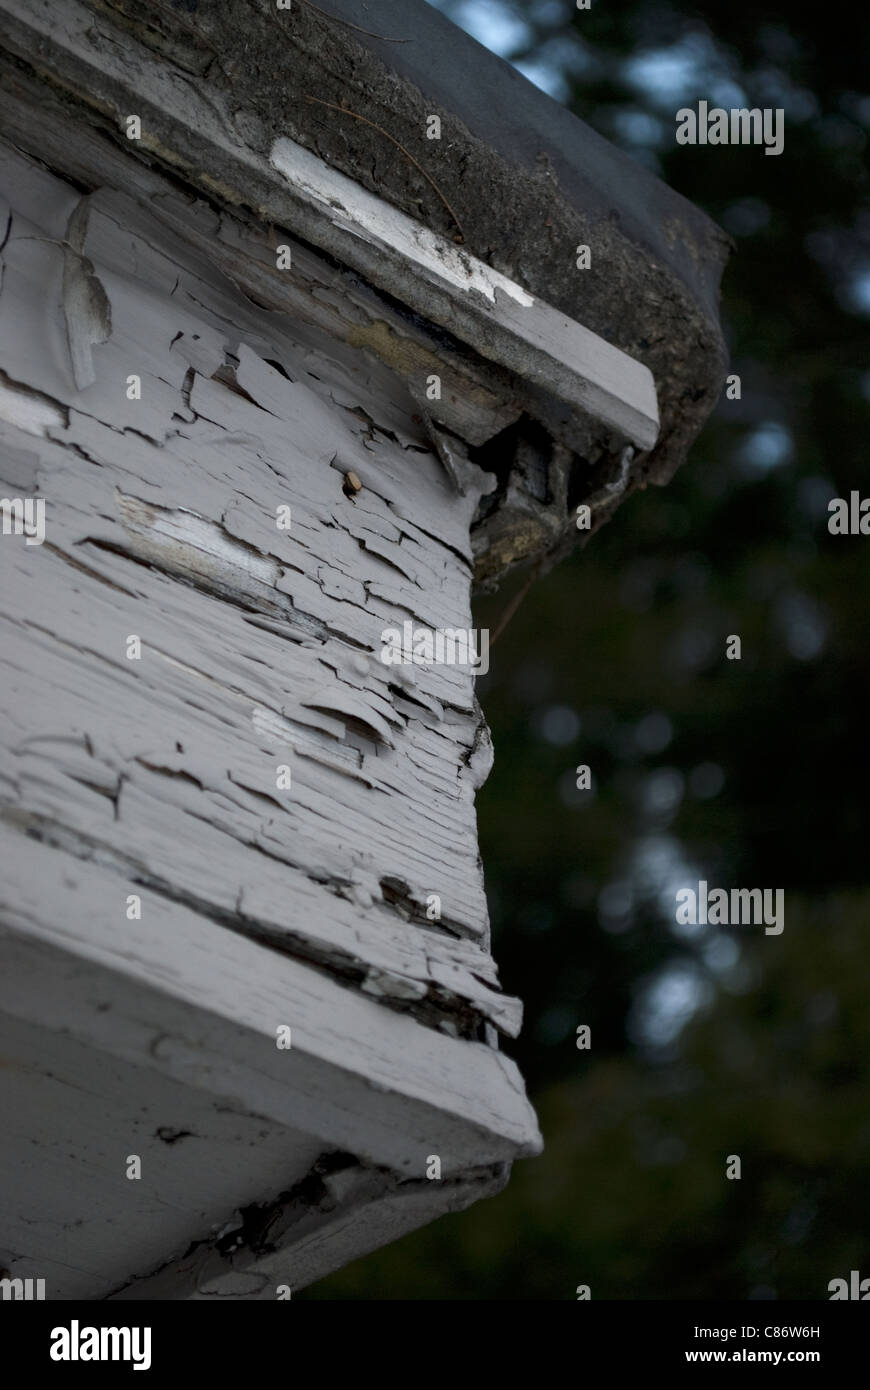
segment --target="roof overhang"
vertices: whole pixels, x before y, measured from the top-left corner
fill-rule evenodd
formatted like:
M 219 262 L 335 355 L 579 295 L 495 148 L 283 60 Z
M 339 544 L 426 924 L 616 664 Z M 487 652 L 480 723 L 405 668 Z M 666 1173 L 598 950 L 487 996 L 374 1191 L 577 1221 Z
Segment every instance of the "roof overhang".
M 12 137 L 32 149 L 36 108 L 40 154 L 54 143 L 60 168 L 96 188 L 111 164 L 134 156 L 217 205 L 266 228 L 272 248 L 287 234 L 358 274 L 378 298 L 356 341 L 405 376 L 447 464 L 461 472 L 470 454 L 499 479 L 474 524 L 478 579 L 490 583 L 518 562 L 555 556 L 578 537 L 568 500 L 593 502 L 593 530 L 634 487 L 669 478 L 719 394 L 726 361 L 715 307 L 726 238 L 705 216 L 421 2 L 337 0 L 279 10 L 270 1 L 246 6 L 241 44 L 238 5 L 219 0 L 199 10 L 103 0 L 0 0 L 5 33 L 0 73 Z M 271 277 L 259 266 L 259 293 L 280 301 L 284 293 L 273 257 Z M 424 384 L 441 365 L 445 381 L 440 403 L 427 400 Z M 126 139 L 129 115 L 141 117 L 141 139 Z M 428 117 L 441 119 L 441 140 L 426 140 Z M 579 244 L 592 249 L 591 269 L 577 269 Z M 250 291 L 244 265 L 230 269 Z

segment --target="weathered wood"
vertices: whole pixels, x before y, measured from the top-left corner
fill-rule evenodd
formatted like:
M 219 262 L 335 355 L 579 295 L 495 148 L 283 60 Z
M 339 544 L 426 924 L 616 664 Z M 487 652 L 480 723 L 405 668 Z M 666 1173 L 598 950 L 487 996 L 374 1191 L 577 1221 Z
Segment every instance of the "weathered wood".
M 634 487 L 668 476 L 716 395 L 723 362 L 713 300 L 722 251 L 715 228 L 644 173 L 622 198 L 612 152 L 549 103 L 561 190 L 539 146 L 541 107 L 524 95 L 529 130 L 518 165 L 449 80 L 434 104 L 447 136 L 438 154 L 421 147 L 433 102 L 416 53 L 389 70 L 378 41 L 353 28 L 357 0 L 328 0 L 278 15 L 270 0 L 247 4 L 241 43 L 236 0 L 215 0 L 194 14 L 122 0 L 0 0 L 0 191 L 0 503 L 0 630 L 6 674 L 0 721 L 0 907 L 0 1102 L 15 1118 L 0 1142 L 0 1263 L 22 1277 L 47 1277 L 53 1297 L 273 1298 L 433 1217 L 500 1188 L 513 1158 L 537 1152 L 541 1140 L 516 1067 L 497 1048 L 520 1029 L 520 1002 L 503 994 L 491 956 L 473 800 L 493 757 L 468 664 L 389 664 L 381 659 L 390 630 L 471 633 L 470 583 L 492 584 L 520 561 L 549 565 L 577 535 L 573 507 L 586 501 L 594 530 Z M 595 275 L 575 269 L 577 242 L 592 241 Z M 25 501 L 43 507 L 38 532 L 20 533 Z M 441 37 L 443 21 L 418 5 L 419 32 Z M 138 1181 L 123 1172 L 131 1153 L 144 1164 Z M 460 35 L 459 68 L 476 59 Z
M 649 368 L 521 284 L 343 175 L 283 132 L 270 139 L 262 119 L 261 93 L 243 93 L 221 80 L 194 81 L 179 53 L 211 22 L 205 14 L 178 36 L 171 58 L 148 27 L 138 33 L 138 15 L 119 34 L 112 31 L 121 11 L 63 0 L 49 9 L 38 0 L 16 5 L 0 0 L 0 13 L 7 12 L 6 45 L 17 61 L 3 78 L 12 106 L 30 81 L 59 93 L 63 102 L 52 116 L 33 98 L 24 127 L 26 148 L 57 148 L 70 103 L 118 140 L 131 112 L 142 120 L 141 139 L 126 142 L 129 153 L 160 163 L 222 205 L 253 211 L 261 222 L 289 231 L 363 274 L 369 283 L 425 318 L 434 332 L 450 334 L 446 357 L 421 343 L 419 325 L 396 331 L 390 315 L 363 315 L 354 339 L 403 372 L 418 403 L 433 372 L 445 380 L 441 401 L 425 404 L 431 417 L 474 446 L 490 441 L 511 422 L 518 422 L 518 438 L 506 437 L 501 451 L 509 481 L 500 480 L 497 502 L 476 517 L 475 569 L 481 582 L 491 584 L 512 565 L 556 551 L 578 535 L 567 501 L 567 467 L 571 468 L 571 492 L 581 498 L 612 480 L 627 442 L 634 447 L 631 481 L 639 480 L 638 460 L 655 445 L 660 430 L 656 386 Z M 526 438 L 527 421 L 538 421 L 571 456 L 542 458 L 547 485 L 542 497 L 528 491 L 511 458 Z M 280 51 L 281 35 L 272 13 L 264 18 Z M 106 155 L 100 148 L 83 162 L 92 170 Z M 227 56 L 214 71 L 229 71 L 234 63 Z M 69 168 L 70 155 L 63 150 L 58 167 Z M 564 250 L 573 265 L 573 242 Z
M 408 619 L 434 629 L 470 627 L 470 521 L 487 477 L 471 467 L 461 494 L 432 446 L 412 395 L 384 365 L 297 317 L 257 307 L 203 257 L 196 207 L 186 241 L 182 206 L 174 201 L 171 230 L 139 202 L 108 188 L 87 196 L 10 149 L 3 151 L 1 492 L 46 500 L 45 544 L 12 535 L 0 539 L 5 696 L 0 714 L 0 818 L 2 837 L 3 1036 L 19 1058 L 1 1100 L 20 1113 L 19 1065 L 30 1068 L 33 1104 L 3 1143 L 1 1251 L 17 1273 L 38 1268 L 56 1296 L 100 1296 L 180 1256 L 192 1240 L 223 1276 L 259 1263 L 262 1252 L 243 1241 L 228 1263 L 215 1234 L 240 1206 L 290 1201 L 320 1154 L 351 1153 L 356 1168 L 385 1170 L 333 1220 L 314 1203 L 304 1224 L 306 1257 L 294 1263 L 290 1222 L 285 1251 L 292 1286 L 503 1180 L 503 1163 L 540 1143 L 516 1070 L 492 1044 L 519 1027 L 519 1003 L 500 992 L 491 957 L 472 798 L 492 759 L 470 672 L 453 666 L 388 667 L 379 659 L 384 629 Z M 111 337 L 75 339 L 82 303 L 70 305 L 67 234 L 72 218 L 79 233 L 76 255 L 111 310 Z M 238 1159 L 179 1219 L 194 1166 L 167 1169 L 168 1154 L 216 1152 L 226 1141 L 225 1106 L 242 1117 L 232 1139 Z M 78 1087 L 90 1096 L 70 1141 L 75 1155 L 57 1166 L 44 1116 L 55 1102 L 68 1114 Z M 124 1080 L 106 1093 L 108 1113 L 97 1125 L 99 1057 Z M 112 1174 L 129 1219 L 117 1224 L 96 1195 Z M 270 1138 L 258 1162 L 247 1164 L 244 1149 L 258 1119 Z M 424 1174 L 428 1155 L 440 1155 L 447 1183 L 440 1196 Z M 123 1158 L 140 1152 L 150 1178 L 126 1184 Z M 57 1187 L 60 1173 L 86 1211 L 78 1227 Z M 237 1296 L 275 1297 L 270 1275 Z M 292 1051 L 276 1049 L 275 1029 L 292 1026 Z M 128 895 L 141 897 L 142 921 L 127 920 Z M 369 1198 L 397 1215 L 366 1218 Z M 290 789 L 275 785 L 280 765 L 292 770 Z M 158 1129 L 196 1134 L 168 1145 Z M 130 636 L 141 639 L 141 659 L 128 659 Z M 362 487 L 348 495 L 343 482 L 352 470 Z M 79 383 L 89 353 L 94 381 Z M 66 1273 L 48 1255 L 63 1247 Z M 442 911 L 426 916 L 434 892 Z
M 386 278 L 378 263 L 395 267 L 388 288 L 436 320 L 474 343 L 483 355 L 513 369 L 596 418 L 616 435 L 647 451 L 657 442 L 659 423 L 655 385 L 649 369 L 524 290 L 521 286 L 363 189 L 294 142 L 282 137 L 271 148 L 270 163 L 286 179 L 293 196 L 322 214 L 317 226 L 334 228 L 337 249 L 345 260 L 359 261 L 372 279 Z M 359 256 L 360 241 L 371 251 L 372 260 Z
M 238 185 L 234 201 L 260 194 L 259 212 L 268 219 L 293 228 L 417 310 L 472 343 L 481 354 L 515 370 L 596 417 L 617 436 L 647 450 L 655 443 L 659 425 L 654 383 L 649 369 L 551 308 L 504 275 L 370 193 L 285 136 L 272 142 L 266 161 L 240 139 L 233 122 L 229 94 L 211 92 L 207 98 L 178 79 L 165 63 L 143 53 L 134 67 L 124 54 L 95 38 L 94 15 L 71 0 L 47 9 L 35 4 L 18 12 L 9 37 L 14 45 L 17 32 L 28 52 L 37 36 L 42 42 L 41 58 L 62 75 L 66 64 L 78 78 L 96 77 L 100 88 L 127 104 L 115 109 L 120 123 L 126 112 L 160 109 L 162 121 L 171 121 L 176 162 L 195 143 L 212 143 L 215 154 L 231 165 Z M 146 115 L 141 143 L 150 150 L 156 137 Z M 212 157 L 211 178 L 219 172 Z
M 325 974 L 276 955 L 264 961 L 261 946 L 218 928 L 208 917 L 146 892 L 140 927 L 123 919 L 125 885 L 115 872 L 5 831 L 0 838 L 5 872 L 0 990 L 4 1067 L 0 1073 L 0 1103 L 8 1119 L 0 1147 L 2 1248 L 17 1275 L 38 1270 L 52 1297 L 106 1297 L 134 1276 L 179 1259 L 195 1240 L 202 1260 L 215 1253 L 220 1231 L 248 1204 L 268 1209 L 306 1181 L 320 1155 L 339 1155 L 355 1176 L 376 1168 L 383 1190 L 398 1196 L 428 1188 L 429 1217 L 463 1202 L 463 1185 L 469 1173 L 468 1201 L 503 1183 L 502 1161 L 536 1148 L 534 1126 L 514 1066 L 488 1046 L 445 1037 L 336 983 Z M 321 1239 L 312 1234 L 322 1198 L 309 1203 L 308 1243 L 319 1248 L 297 1263 L 291 1232 L 281 1258 L 282 1280 L 295 1288 L 351 1257 L 343 1244 L 333 1252 L 328 1221 Z M 231 1261 L 217 1253 L 216 1267 L 228 1274 L 260 1259 L 259 1243 L 243 1241 Z M 143 1180 L 131 1184 L 123 1173 L 127 1154 L 142 1156 Z M 425 1181 L 426 1161 L 439 1154 L 446 1187 Z M 292 1049 L 276 1050 L 275 1028 L 292 1026 Z M 375 1221 L 376 1244 L 394 1238 L 393 1223 Z M 44 920 L 48 906 L 64 911 L 56 925 Z

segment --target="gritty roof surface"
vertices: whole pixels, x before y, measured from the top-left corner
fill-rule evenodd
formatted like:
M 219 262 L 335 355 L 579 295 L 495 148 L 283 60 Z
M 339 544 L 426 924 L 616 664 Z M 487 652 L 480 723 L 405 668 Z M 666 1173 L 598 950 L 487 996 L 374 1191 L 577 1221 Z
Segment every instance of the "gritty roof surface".
M 729 238 L 705 214 L 421 0 L 321 0 L 320 9 L 337 20 L 321 55 L 323 87 L 308 85 L 308 91 L 376 121 L 424 164 L 460 221 L 466 247 L 650 367 L 656 379 L 662 422 L 661 440 L 645 468 L 646 475 L 664 482 L 682 461 L 686 449 L 718 397 L 726 366 L 718 315 L 719 281 L 728 252 Z M 410 163 L 376 129 L 303 98 L 293 112 L 305 142 L 314 142 L 321 155 L 375 186 L 380 194 L 449 234 L 456 231 L 445 208 Z M 442 140 L 422 139 L 427 114 L 442 115 Z M 578 271 L 574 251 L 581 242 L 592 249 L 592 271 Z M 333 73 L 330 54 L 344 59 Z

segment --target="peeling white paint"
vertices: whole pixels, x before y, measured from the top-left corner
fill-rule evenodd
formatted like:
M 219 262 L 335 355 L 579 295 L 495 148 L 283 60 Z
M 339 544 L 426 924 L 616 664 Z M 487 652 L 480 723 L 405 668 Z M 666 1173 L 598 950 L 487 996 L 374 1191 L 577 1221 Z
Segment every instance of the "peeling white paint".
M 28 434 L 46 438 L 51 430 L 63 428 L 66 422 L 65 414 L 60 407 L 38 392 L 29 389 L 21 384 L 0 380 L 0 419 Z
M 429 306 L 432 315 L 478 347 L 484 355 L 508 366 L 607 423 L 640 448 L 650 449 L 658 437 L 659 417 L 655 383 L 649 368 L 553 307 L 532 296 L 513 281 L 431 231 L 284 136 L 273 143 L 269 161 L 295 195 L 324 214 L 335 227 L 373 248 L 388 267 L 389 289 L 414 303 L 421 284 L 447 292 L 451 305 L 448 317 Z M 465 313 L 479 296 L 484 302 L 487 323 L 483 332 Z
M 532 307 L 535 298 L 510 279 L 430 230 L 327 164 L 310 151 L 284 136 L 273 143 L 270 155 L 271 165 L 296 188 L 318 204 L 332 223 L 355 235 L 387 247 L 419 268 L 444 280 L 463 293 L 477 292 L 495 306 L 498 289 L 522 307 Z
M 520 1082 L 492 1044 L 520 1027 L 520 1003 L 501 992 L 492 960 L 472 798 L 489 759 L 471 676 L 458 668 L 426 668 L 405 681 L 377 661 L 383 629 L 409 619 L 431 628 L 470 628 L 470 521 L 486 479 L 472 472 L 457 492 L 400 380 L 295 314 L 262 311 L 231 286 L 177 230 L 171 234 L 136 200 L 101 188 L 90 194 L 79 254 L 112 303 L 109 341 L 88 329 L 76 388 L 66 338 L 62 259 L 40 240 L 70 207 L 72 189 L 18 153 L 0 147 L 0 169 L 13 211 L 0 282 L 0 365 L 12 401 L 0 415 L 0 463 L 52 501 L 43 547 L 0 545 L 1 637 L 8 693 L 0 712 L 0 906 L 4 932 L 0 1024 L 4 1055 L 30 1059 L 34 1119 L 21 1107 L 20 1067 L 0 1069 L 0 1108 L 16 1113 L 0 1149 L 0 1219 L 15 1248 L 37 1260 L 62 1247 L 63 1261 L 45 1265 L 55 1296 L 99 1297 L 203 1240 L 218 1284 L 229 1274 L 212 1237 L 236 1208 L 271 1200 L 309 1174 L 315 1155 L 337 1149 L 359 1155 L 361 1178 L 351 1210 L 324 1220 L 300 1267 L 314 1276 L 439 1210 L 497 1186 L 499 1166 L 540 1143 Z M 140 1152 L 157 1186 L 127 1186 L 117 1209 L 101 1206 L 108 1152 Z M 450 1156 L 457 1189 L 437 1198 L 399 1185 L 433 1151 Z M 194 1177 L 203 1153 L 228 1152 L 228 1168 L 202 1184 Z M 275 1024 L 293 1025 L 293 1047 L 285 1056 L 274 1048 Z M 258 1119 L 267 1134 L 260 1157 L 245 1160 Z M 258 1297 L 259 1276 L 237 1283 L 227 1296 Z M 101 1103 L 99 1070 L 115 1066 L 119 1079 Z M 426 920 L 430 893 L 442 897 L 442 921 Z M 364 484 L 351 499 L 341 487 L 348 470 Z M 141 400 L 125 395 L 129 374 L 141 377 Z M 129 895 L 141 899 L 142 918 L 126 919 Z M 277 784 L 276 768 L 292 766 L 292 789 Z M 174 1296 L 197 1296 L 177 1270 Z M 141 658 L 128 661 L 129 634 L 140 637 Z M 289 532 L 275 524 L 282 506 L 293 513 Z M 228 1129 L 226 1106 L 242 1118 Z

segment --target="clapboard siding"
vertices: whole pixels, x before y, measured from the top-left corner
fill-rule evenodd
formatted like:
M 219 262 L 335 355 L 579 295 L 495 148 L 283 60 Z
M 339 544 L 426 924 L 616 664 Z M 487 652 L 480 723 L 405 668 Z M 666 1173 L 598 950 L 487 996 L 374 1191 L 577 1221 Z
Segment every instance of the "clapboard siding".
M 409 390 L 373 356 L 290 314 L 258 307 L 203 255 L 195 208 L 187 241 L 177 198 L 171 228 L 139 201 L 108 187 L 89 196 L 7 148 L 2 178 L 9 211 L 0 297 L 2 493 L 46 500 L 46 543 L 0 536 L 4 694 L 0 716 L 0 804 L 4 859 L 5 1047 L 29 1058 L 41 1104 L 4 1147 L 6 1200 L 0 1251 L 42 1274 L 32 1252 L 63 1244 L 69 1277 L 52 1274 L 54 1296 L 101 1296 L 179 1256 L 194 1239 L 226 1276 L 263 1252 L 214 1250 L 214 1233 L 243 1205 L 281 1201 L 306 1179 L 314 1154 L 349 1153 L 367 1178 L 317 1250 L 283 1276 L 294 1286 L 406 1227 L 501 1183 L 504 1162 L 540 1144 L 516 1068 L 496 1051 L 497 1034 L 518 1032 L 520 1004 L 501 993 L 490 951 L 473 797 L 491 762 L 490 741 L 467 669 L 384 666 L 381 632 L 408 619 L 433 628 L 470 628 L 470 521 L 488 476 L 470 470 L 460 491 L 440 460 Z M 241 1116 L 230 1170 L 194 1198 L 196 1156 L 164 1186 L 168 1147 L 147 1131 L 146 1183 L 124 1182 L 123 1156 L 142 1151 L 142 1128 L 128 1095 L 140 1097 L 147 1112 L 221 1150 L 226 1104 Z M 127 1083 L 107 1086 L 103 1121 L 95 1125 L 92 1087 L 64 1169 L 45 1127 L 54 1085 L 67 1098 L 102 1055 Z M 98 1191 L 113 1171 L 133 1217 L 124 1228 L 101 1218 Z M 395 1207 L 397 1182 L 416 1197 L 393 1219 L 360 1218 L 369 1202 Z M 255 1162 L 244 1162 L 244 1143 L 259 1118 L 271 1137 Z M 430 1153 L 446 1164 L 443 1198 L 423 1174 Z M 47 1199 L 63 1175 L 79 1220 Z M 275 1297 L 260 1276 L 231 1296 Z M 55 1141 L 76 1113 L 68 1098 L 58 1103 Z M 275 1027 L 293 1027 L 292 1051 L 275 1048 Z M 198 1296 L 186 1276 L 161 1296 Z M 43 1239 L 27 1244 L 26 1221 L 44 1220 Z M 142 920 L 127 919 L 128 894 L 142 898 Z M 441 897 L 441 920 L 427 919 L 429 894 Z M 291 767 L 292 788 L 275 785 L 280 765 Z M 58 1039 L 67 1036 L 70 1053 L 57 1073 Z M 141 659 L 127 659 L 130 636 L 141 639 Z M 280 507 L 291 508 L 290 531 L 277 528 Z M 141 400 L 127 398 L 131 376 L 141 379 Z M 195 1155 L 187 1137 L 168 1148 Z M 17 1078 L 3 1098 L 15 1107 Z

